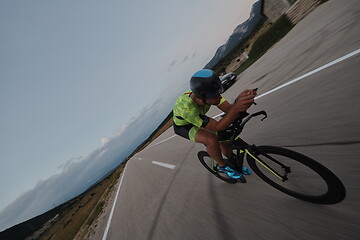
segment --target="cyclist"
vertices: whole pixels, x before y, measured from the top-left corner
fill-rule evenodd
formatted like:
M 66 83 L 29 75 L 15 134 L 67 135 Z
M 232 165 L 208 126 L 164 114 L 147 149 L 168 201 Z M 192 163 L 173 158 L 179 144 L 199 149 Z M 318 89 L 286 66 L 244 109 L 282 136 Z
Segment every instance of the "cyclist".
M 174 106 L 173 113 L 173 125 L 175 133 L 183 137 L 192 141 L 205 144 L 208 154 L 218 163 L 220 170 L 224 172 L 231 178 L 238 179 L 242 177 L 242 173 L 246 175 L 251 174 L 251 171 L 244 166 L 241 173 L 235 170 L 226 163 L 222 156 L 222 152 L 229 159 L 233 154 L 227 143 L 219 143 L 216 132 L 227 129 L 235 120 L 239 112 L 245 112 L 252 104 L 256 95 L 256 91 L 252 90 L 245 90 L 237 97 L 235 103 L 231 104 L 220 95 L 223 91 L 223 87 L 219 78 L 212 70 L 204 69 L 196 72 L 191 78 L 190 83 L 191 90 L 178 97 Z M 205 115 L 212 105 L 216 105 L 222 111 L 226 113 L 222 120 L 218 121 Z

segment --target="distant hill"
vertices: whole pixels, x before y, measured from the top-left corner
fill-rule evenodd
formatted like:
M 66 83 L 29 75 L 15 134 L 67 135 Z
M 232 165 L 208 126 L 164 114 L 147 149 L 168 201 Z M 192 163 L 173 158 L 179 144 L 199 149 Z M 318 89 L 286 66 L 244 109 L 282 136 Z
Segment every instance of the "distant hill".
M 38 230 L 47 222 L 52 219 L 56 218 L 57 214 L 61 213 L 66 208 L 63 206 L 67 206 L 67 204 L 62 204 L 62 205 L 55 208 L 49 211 L 38 216 L 21 223 L 16 225 L 1 232 L 0 233 L 0 239 L 3 240 L 20 240 L 25 239 Z
M 254 29 L 255 27 L 261 20 L 264 17 L 262 13 L 262 7 L 263 1 L 259 1 L 255 3 L 254 3 L 251 10 L 250 15 L 250 16 L 247 20 L 236 27 L 232 34 L 224 45 L 220 46 L 217 50 L 214 57 L 211 60 L 205 67 L 205 68 L 210 69 L 215 66 L 218 62 L 228 54 L 243 40 L 249 36 Z

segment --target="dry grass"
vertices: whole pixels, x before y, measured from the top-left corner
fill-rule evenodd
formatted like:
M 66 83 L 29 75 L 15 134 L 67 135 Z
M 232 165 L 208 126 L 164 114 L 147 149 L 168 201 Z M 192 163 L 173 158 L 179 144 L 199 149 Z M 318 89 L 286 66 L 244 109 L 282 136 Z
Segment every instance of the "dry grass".
M 76 198 L 66 203 L 68 205 L 65 211 L 59 213 L 57 217 L 48 222 L 45 226 L 32 235 L 28 240 L 32 239 L 49 240 L 47 239 L 58 240 L 75 239 L 85 239 L 89 232 L 90 227 L 96 220 L 103 211 L 111 194 L 110 194 L 114 188 L 125 166 L 126 162 L 123 162 L 116 170 L 91 189 L 82 194 Z M 164 132 L 172 126 L 172 118 L 163 125 L 139 151 L 143 149 Z
M 35 239 L 48 240 L 46 239 L 60 240 L 73 239 L 78 234 L 79 239 L 84 239 L 87 232 L 86 231 L 97 218 L 103 210 L 109 196 L 110 191 L 111 192 L 120 176 L 120 175 L 124 168 L 125 164 L 121 164 L 116 170 L 94 187 L 76 198 L 68 202 L 68 205 L 65 211 L 59 213 L 57 217 L 48 223 L 47 226 L 36 233 L 28 239 Z M 81 228 L 85 229 L 79 237 L 78 233 Z
M 150 143 L 153 141 L 163 133 L 171 127 L 173 123 L 172 118 L 168 120 L 164 125 L 165 126 L 161 126 L 163 127 L 159 129 L 152 138 L 151 137 Z

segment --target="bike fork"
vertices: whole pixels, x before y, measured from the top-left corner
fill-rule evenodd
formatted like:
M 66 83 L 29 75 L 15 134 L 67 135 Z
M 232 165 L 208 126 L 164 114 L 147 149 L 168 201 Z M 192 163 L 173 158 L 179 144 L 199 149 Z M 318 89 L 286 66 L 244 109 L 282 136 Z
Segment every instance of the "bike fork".
M 252 154 L 252 152 L 248 150 L 250 149 L 245 149 L 246 154 L 247 154 L 253 158 L 253 159 L 259 163 L 273 174 L 284 182 L 287 180 L 288 180 L 287 175 L 288 172 L 290 172 L 290 168 L 287 173 L 283 176 L 282 176 L 276 172 L 276 171 L 263 161 Z M 268 158 L 275 162 L 281 165 L 285 170 L 285 171 L 287 170 L 284 165 L 274 159 L 270 158 Z

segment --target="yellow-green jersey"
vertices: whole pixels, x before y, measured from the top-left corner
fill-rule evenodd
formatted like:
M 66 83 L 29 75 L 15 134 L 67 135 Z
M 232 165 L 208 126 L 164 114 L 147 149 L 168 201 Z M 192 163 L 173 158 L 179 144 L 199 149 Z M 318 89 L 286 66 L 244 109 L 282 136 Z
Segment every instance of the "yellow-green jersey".
M 209 121 L 209 117 L 205 115 L 210 109 L 211 105 L 200 106 L 195 103 L 190 96 L 193 91 L 189 91 L 178 97 L 174 106 L 173 111 L 173 115 L 174 129 L 177 134 L 193 141 L 195 141 L 195 134 L 201 127 L 205 127 Z M 222 97 L 219 105 L 221 104 L 226 100 Z

